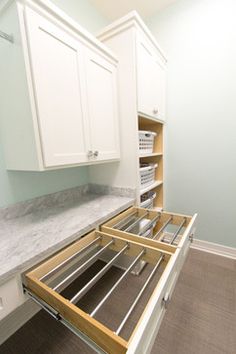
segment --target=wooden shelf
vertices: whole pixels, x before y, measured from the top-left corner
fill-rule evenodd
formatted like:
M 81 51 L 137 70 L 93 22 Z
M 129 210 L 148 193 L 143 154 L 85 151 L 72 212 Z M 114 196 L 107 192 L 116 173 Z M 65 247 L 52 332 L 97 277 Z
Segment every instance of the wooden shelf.
M 140 189 L 140 195 L 141 195 L 159 186 L 163 184 L 163 181 L 158 180 L 156 181 L 152 184 L 142 189 Z
M 163 210 L 163 208 L 161 207 L 154 207 L 153 210 L 160 212 L 164 211 Z
M 151 157 L 162 156 L 163 154 L 161 151 L 160 153 L 156 152 L 158 153 L 153 153 L 141 154 L 140 153 L 139 158 Z
M 156 192 L 157 195 L 153 202 L 154 202 L 154 208 L 158 208 L 159 211 L 163 206 L 163 191 L 164 193 L 163 183 L 164 173 L 163 175 L 164 163 L 163 128 L 163 123 L 155 119 L 151 119 L 147 117 L 144 117 L 139 115 L 138 120 L 138 124 L 139 130 L 151 131 L 156 133 L 157 135 L 154 140 L 153 153 L 142 154 L 138 154 L 139 159 L 140 163 L 158 163 L 158 167 L 155 170 L 155 182 L 151 185 L 147 187 L 142 189 L 140 188 L 140 196 L 145 193 L 152 190 Z
M 152 123 L 156 124 L 154 123 L 164 124 L 165 122 L 163 120 L 153 117 L 147 115 L 141 112 L 138 112 L 138 116 L 140 120 L 143 120 L 141 121 L 151 124 L 149 123 L 153 124 Z

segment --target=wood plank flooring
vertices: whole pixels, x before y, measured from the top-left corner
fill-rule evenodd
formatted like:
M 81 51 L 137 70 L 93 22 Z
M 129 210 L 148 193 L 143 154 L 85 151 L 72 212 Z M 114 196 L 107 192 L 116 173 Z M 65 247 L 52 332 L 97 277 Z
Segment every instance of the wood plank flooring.
M 176 287 L 170 304 L 153 347 L 151 354 L 236 354 L 236 260 L 229 259 L 195 250 L 192 249 L 186 261 Z M 79 353 L 84 354 L 93 354 L 92 350 L 62 325 L 54 320 L 45 311 L 41 311 L 36 315 L 11 337 L 0 347 L 0 354 L 34 354 L 38 353 L 65 354 Z M 96 289 L 102 298 L 104 291 L 104 285 L 111 279 L 118 277 L 121 271 L 113 268 L 101 284 L 100 289 Z M 127 282 L 123 288 L 127 301 L 131 297 L 132 291 Z M 117 304 L 119 293 L 108 305 L 108 309 L 118 309 Z M 94 299 L 91 293 L 89 301 L 81 300 L 80 305 L 89 310 L 88 303 Z M 145 269 L 139 281 L 147 276 L 148 269 Z M 132 320 L 127 330 L 127 334 L 132 326 Z M 144 301 L 138 306 L 142 309 Z M 109 319 L 101 318 L 104 322 Z

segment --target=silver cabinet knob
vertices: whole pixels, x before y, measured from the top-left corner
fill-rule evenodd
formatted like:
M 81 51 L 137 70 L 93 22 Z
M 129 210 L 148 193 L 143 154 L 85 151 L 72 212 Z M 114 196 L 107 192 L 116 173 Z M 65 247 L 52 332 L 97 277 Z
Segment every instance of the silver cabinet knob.
M 191 234 L 189 235 L 189 239 L 191 243 L 194 241 L 194 237 L 196 230 L 196 228 L 193 228 Z
M 154 108 L 153 111 L 154 114 L 158 114 L 158 108 Z
M 170 297 L 168 293 L 166 293 L 162 300 L 163 306 L 164 304 L 164 306 L 166 310 L 170 302 Z
M 87 155 L 90 159 L 93 155 L 93 151 L 89 150 Z
M 95 151 L 93 155 L 95 156 L 93 157 L 98 157 L 99 153 L 99 151 Z

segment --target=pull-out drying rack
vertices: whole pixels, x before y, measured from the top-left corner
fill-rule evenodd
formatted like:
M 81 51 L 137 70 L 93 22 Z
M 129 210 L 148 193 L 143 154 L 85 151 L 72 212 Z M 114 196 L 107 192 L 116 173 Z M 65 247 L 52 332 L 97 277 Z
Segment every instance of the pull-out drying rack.
M 102 224 L 101 230 L 122 237 L 127 237 L 132 240 L 132 235 L 143 237 L 154 240 L 159 243 L 159 246 L 167 250 L 175 249 L 177 247 L 182 247 L 182 246 L 186 239 L 186 231 L 191 223 L 195 221 L 197 215 L 191 216 L 183 215 L 174 213 L 162 212 L 135 207 L 132 207 L 109 221 L 103 225 Z M 192 240 L 192 232 L 188 237 L 191 242 Z
M 171 275 L 170 269 L 174 267 L 176 254 L 160 249 L 153 240 L 151 246 L 146 244 L 124 239 L 101 232 L 94 231 L 65 249 L 31 271 L 24 275 L 24 287 L 29 296 L 56 319 L 68 327 L 99 353 L 135 353 L 134 343 L 140 336 L 139 332 L 145 332 L 145 327 L 142 328 L 147 312 L 152 311 L 156 308 L 155 316 L 160 315 L 165 307 L 166 297 L 166 287 L 167 281 L 163 282 L 163 278 L 169 279 Z M 89 313 L 83 310 L 80 300 L 90 291 L 94 292 L 99 281 L 117 262 L 122 257 L 128 257 L 129 265 L 119 276 L 105 292 L 103 297 L 98 299 L 95 305 Z M 132 281 L 138 278 L 130 274 L 132 270 L 140 260 L 147 262 L 150 268 L 143 282 L 138 286 L 134 283 L 135 293 L 130 304 L 123 309 L 124 299 L 122 295 L 122 284 L 129 278 L 129 287 L 133 287 Z M 83 274 L 108 251 L 113 255 L 86 283 L 79 287 L 71 297 L 65 296 L 66 288 Z M 105 323 L 101 323 L 97 316 L 103 311 L 107 311 L 106 305 L 117 291 L 120 292 L 121 297 L 119 301 L 119 324 L 116 320 L 116 325 L 111 328 Z M 148 300 L 144 311 L 137 315 L 139 319 L 134 325 L 130 319 L 139 306 L 140 299 L 145 295 Z M 133 331 L 125 339 L 123 333 L 128 322 Z M 151 285 L 154 291 L 149 295 Z
M 140 216 L 140 209 L 137 209 L 131 213 L 120 220 L 112 226 L 113 229 L 122 230 L 120 231 L 129 232 L 135 234 L 139 236 L 143 236 L 149 231 L 151 231 L 156 225 L 158 221 L 160 221 L 163 213 L 159 212 L 155 213 L 158 215 L 154 215 L 153 211 L 145 210 Z M 164 242 L 171 245 L 178 244 L 178 238 L 182 229 L 183 229 L 187 222 L 187 217 L 183 216 L 174 232 L 169 232 L 165 235 L 165 231 L 169 225 L 171 225 L 174 220 L 174 216 L 169 214 L 169 217 L 154 234 L 149 232 L 148 237 L 159 240 L 160 242 Z M 137 232 L 137 226 L 139 230 Z

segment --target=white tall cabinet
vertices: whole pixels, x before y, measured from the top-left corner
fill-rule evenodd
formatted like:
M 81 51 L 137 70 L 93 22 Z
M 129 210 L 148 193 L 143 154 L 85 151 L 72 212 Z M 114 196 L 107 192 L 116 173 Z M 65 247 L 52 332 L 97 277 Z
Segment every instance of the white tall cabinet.
M 116 54 L 119 59 L 118 68 L 118 79 L 120 110 L 121 150 L 121 159 L 119 163 L 115 163 L 108 166 L 91 166 L 89 169 L 91 182 L 99 184 L 108 184 L 114 186 L 131 188 L 136 196 L 137 204 L 140 204 L 140 196 L 147 191 L 153 190 L 157 196 L 154 202 L 154 206 L 158 208 L 163 208 L 164 200 L 164 145 L 163 143 L 165 116 L 166 65 L 167 61 L 165 55 L 148 29 L 138 14 L 134 10 L 132 12 L 108 26 L 99 33 L 98 38 L 111 49 Z M 139 130 L 150 130 L 158 133 L 154 146 L 154 152 L 141 157 L 139 154 Z M 140 178 L 139 169 L 140 163 L 158 163 L 158 166 L 155 177 L 155 182 L 143 191 L 140 186 Z
M 6 98 L 0 101 L 3 106 L 2 117 L 2 135 L 4 142 L 7 168 L 15 170 L 42 170 L 115 160 L 119 159 L 118 103 L 117 94 L 117 58 L 95 38 L 68 17 L 56 7 L 46 0 L 34 1 L 11 1 L 0 14 L 1 29 L 13 34 L 14 43 L 1 43 L 2 48 L 1 59 L 4 63 L 3 70 L 7 72 L 9 85 L 0 84 Z M 22 64 L 20 74 L 16 70 L 19 57 Z M 25 115 L 25 107 L 22 107 L 21 101 L 26 101 L 28 111 Z M 20 81 L 23 72 L 26 87 Z M 12 107 L 14 96 L 18 107 Z

